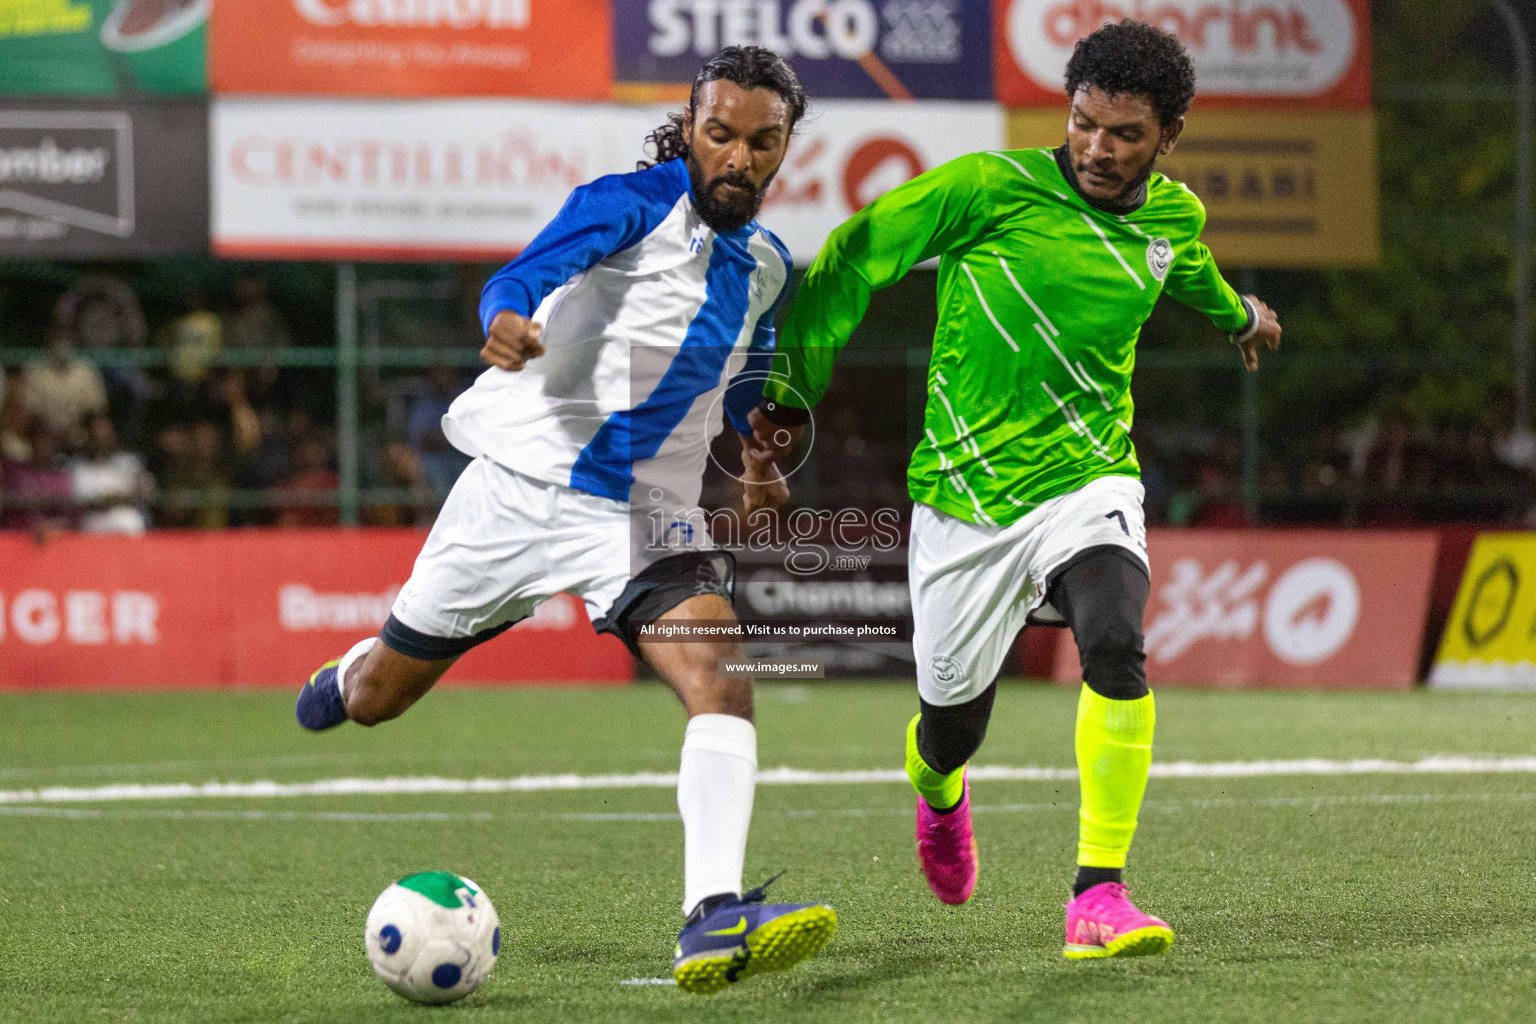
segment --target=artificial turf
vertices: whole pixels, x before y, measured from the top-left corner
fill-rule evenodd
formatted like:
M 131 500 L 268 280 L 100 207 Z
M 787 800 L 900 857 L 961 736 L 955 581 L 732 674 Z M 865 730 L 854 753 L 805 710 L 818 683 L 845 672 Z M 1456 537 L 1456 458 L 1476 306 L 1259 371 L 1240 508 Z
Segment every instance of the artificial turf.
M 912 853 L 910 791 L 898 784 L 760 787 L 748 864 L 748 884 L 787 867 L 774 898 L 829 900 L 840 912 L 840 932 L 819 959 L 704 1000 L 640 981 L 667 976 L 680 896 L 681 830 L 668 789 L 0 805 L 0 1020 L 36 1022 L 395 1021 L 437 1013 L 474 1021 L 1244 1021 L 1526 1021 L 1536 1015 L 1536 900 L 1529 881 L 1536 836 L 1536 776 L 1508 773 L 1153 780 L 1128 878 L 1138 901 L 1179 933 L 1166 957 L 1076 964 L 1061 958 L 1061 922 L 1075 834 L 1075 783 L 984 782 L 974 788 L 983 875 L 975 897 L 964 908 L 943 907 L 926 892 Z M 387 726 L 306 736 L 291 721 L 291 693 L 259 692 L 0 695 L 0 791 L 182 781 L 673 771 L 683 715 L 659 686 L 610 690 L 443 690 Z M 1156 757 L 1159 761 L 1536 754 L 1536 697 L 1515 695 L 1162 691 Z M 362 921 L 375 895 L 396 876 L 441 867 L 474 877 L 497 904 L 505 936 L 497 971 L 477 994 L 442 1011 L 406 1005 L 374 979 L 362 951 Z M 820 769 L 899 767 L 902 728 L 916 701 L 909 685 L 764 685 L 759 698 L 760 765 Z M 1070 766 L 1074 694 L 1066 689 L 1005 684 L 980 764 Z

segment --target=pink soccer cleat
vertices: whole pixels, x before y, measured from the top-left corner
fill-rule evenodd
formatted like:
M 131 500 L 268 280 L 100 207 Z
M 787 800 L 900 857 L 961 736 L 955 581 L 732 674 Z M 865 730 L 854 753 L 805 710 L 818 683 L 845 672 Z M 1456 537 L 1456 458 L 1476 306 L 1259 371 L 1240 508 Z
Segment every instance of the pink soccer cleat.
M 972 827 L 969 797 L 969 785 L 967 779 L 960 804 L 947 814 L 937 814 L 921 796 L 917 801 L 916 828 L 917 848 L 922 869 L 929 886 L 938 898 L 946 904 L 957 905 L 966 902 L 974 892 L 979 870 L 978 850 Z
M 1077 959 L 1151 955 L 1166 952 L 1173 944 L 1174 933 L 1164 921 L 1141 912 L 1129 899 L 1127 887 L 1119 882 L 1105 882 L 1090 888 L 1070 901 L 1066 908 L 1066 944 L 1063 951 L 1066 958 Z

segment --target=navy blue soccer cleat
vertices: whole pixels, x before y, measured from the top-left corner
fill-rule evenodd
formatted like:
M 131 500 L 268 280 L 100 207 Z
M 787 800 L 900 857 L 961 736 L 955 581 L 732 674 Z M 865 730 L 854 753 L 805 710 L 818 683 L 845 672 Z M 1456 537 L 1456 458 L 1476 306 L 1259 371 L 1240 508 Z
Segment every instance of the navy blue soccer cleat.
M 679 933 L 674 962 L 674 977 L 679 988 L 694 994 L 712 994 L 730 985 L 758 974 L 788 969 L 817 953 L 832 939 L 838 921 L 834 909 L 824 904 L 765 904 L 766 890 L 771 881 L 744 894 L 741 898 L 715 906 L 696 920 L 690 920 Z
M 296 707 L 296 717 L 303 727 L 312 731 L 321 731 L 335 727 L 348 720 L 345 705 L 340 692 L 337 680 L 337 668 L 340 658 L 326 663 L 311 676 L 299 695 Z

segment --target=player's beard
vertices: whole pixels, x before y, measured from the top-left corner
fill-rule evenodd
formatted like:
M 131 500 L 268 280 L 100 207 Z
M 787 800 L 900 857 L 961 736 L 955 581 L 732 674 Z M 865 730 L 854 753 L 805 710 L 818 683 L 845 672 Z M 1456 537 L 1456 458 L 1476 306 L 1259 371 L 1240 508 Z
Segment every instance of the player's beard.
M 752 221 L 761 208 L 767 189 L 773 178 L 769 176 L 760 187 L 754 186 L 743 172 L 733 172 L 706 180 L 702 169 L 691 152 L 686 161 L 694 198 L 694 204 L 704 222 L 718 232 L 739 230 Z M 738 191 L 717 192 L 717 188 L 724 184 L 741 186 Z
M 1155 151 L 1147 162 L 1134 174 L 1130 177 L 1114 199 L 1105 201 L 1089 200 L 1093 205 L 1116 209 L 1135 203 L 1143 187 L 1147 183 L 1154 172 L 1158 157 Z M 1081 178 L 1081 169 L 1074 168 Z

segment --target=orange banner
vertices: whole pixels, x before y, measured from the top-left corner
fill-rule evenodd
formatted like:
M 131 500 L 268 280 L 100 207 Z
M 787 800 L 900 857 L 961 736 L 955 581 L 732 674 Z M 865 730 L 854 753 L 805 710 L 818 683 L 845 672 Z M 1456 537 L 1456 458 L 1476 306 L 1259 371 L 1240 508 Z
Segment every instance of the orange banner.
M 204 534 L 167 531 L 142 538 L 66 536 L 40 546 L 24 535 L 0 534 L 0 689 L 299 685 L 322 663 L 343 653 L 356 641 L 378 632 L 426 534 L 409 530 L 293 530 Z M 633 678 L 633 660 L 618 639 L 594 633 L 580 600 L 562 594 L 544 603 L 533 617 L 467 654 L 449 673 L 448 680 L 497 683 L 524 682 L 619 683 Z
M 1438 542 L 1436 532 L 1265 531 L 1152 530 L 1148 537 L 1153 582 L 1144 625 L 1148 682 L 1236 686 L 1406 689 L 1415 683 Z M 1058 682 L 1077 682 L 1083 677 L 1071 632 L 1059 630 L 1054 676 Z
M 610 7 L 607 0 L 465 0 L 454 3 L 375 3 L 364 0 L 271 0 L 267 2 L 226 2 L 215 4 L 210 22 L 209 77 L 214 92 L 399 97 L 472 96 L 513 96 L 597 100 L 611 97 L 613 80 Z

